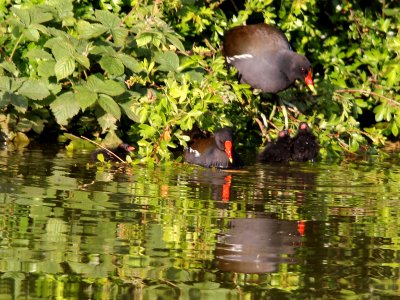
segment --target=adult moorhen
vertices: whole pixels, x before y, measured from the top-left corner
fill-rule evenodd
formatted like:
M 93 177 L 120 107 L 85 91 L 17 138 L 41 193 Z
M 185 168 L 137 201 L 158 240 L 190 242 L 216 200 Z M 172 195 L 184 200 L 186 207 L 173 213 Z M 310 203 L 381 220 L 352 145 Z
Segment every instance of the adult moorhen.
M 293 51 L 286 37 L 281 30 L 273 26 L 262 23 L 235 27 L 226 32 L 223 41 L 223 53 L 228 64 L 233 66 L 238 70 L 240 82 L 249 84 L 251 87 L 259 89 L 266 93 L 277 93 L 286 89 L 297 80 L 304 80 L 308 87 L 315 93 L 312 76 L 311 65 L 307 58 Z
M 316 136 L 312 133 L 310 128 L 306 122 L 301 122 L 299 125 L 297 134 L 292 140 L 291 151 L 292 155 L 291 159 L 295 161 L 304 162 L 309 160 L 313 160 L 317 157 L 319 149 L 319 145 Z
M 232 130 L 228 128 L 222 128 L 215 132 L 214 135 L 209 138 L 198 138 L 189 147 L 184 150 L 184 160 L 189 163 L 207 167 L 213 167 L 223 169 L 234 168 L 238 168 L 244 165 L 240 157 L 234 148 L 233 135 Z
M 291 158 L 292 155 L 291 150 L 291 146 L 292 140 L 289 134 L 289 130 L 283 130 L 278 133 L 278 140 L 268 143 L 264 151 L 259 154 L 258 159 L 259 161 L 270 162 L 288 162 Z
M 98 149 L 92 152 L 91 155 L 91 160 L 93 161 L 97 161 L 98 159 L 98 155 L 102 153 L 104 157 L 104 161 L 121 161 L 117 158 L 118 156 L 121 160 L 125 161 L 127 156 L 134 150 L 134 147 L 130 145 L 125 143 L 120 143 L 117 147 L 108 149 L 109 151 L 108 151 L 104 149 Z M 109 152 L 110 150 L 113 154 Z

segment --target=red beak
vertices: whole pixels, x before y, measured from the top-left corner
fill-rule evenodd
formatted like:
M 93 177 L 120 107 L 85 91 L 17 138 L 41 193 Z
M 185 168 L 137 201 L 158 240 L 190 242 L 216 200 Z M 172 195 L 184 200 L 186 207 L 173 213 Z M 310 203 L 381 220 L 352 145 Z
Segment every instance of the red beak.
M 310 69 L 307 75 L 304 79 L 305 82 L 309 89 L 315 94 L 316 94 L 316 89 L 315 91 L 312 75 L 312 70 Z
M 224 146 L 226 155 L 228 156 L 230 163 L 234 162 L 233 161 L 232 152 L 232 142 L 230 141 L 225 141 Z

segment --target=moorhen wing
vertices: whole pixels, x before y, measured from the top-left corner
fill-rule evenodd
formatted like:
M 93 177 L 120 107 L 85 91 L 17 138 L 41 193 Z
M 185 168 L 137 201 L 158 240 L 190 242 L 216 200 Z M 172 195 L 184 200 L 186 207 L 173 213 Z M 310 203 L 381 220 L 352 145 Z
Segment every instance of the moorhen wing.
M 314 86 L 312 76 L 311 64 L 306 57 L 293 51 L 286 37 L 281 30 L 273 26 L 262 23 L 235 27 L 226 32 L 223 41 L 223 53 L 228 64 L 235 67 L 238 70 L 240 81 L 248 84 L 253 88 L 260 89 L 266 93 L 277 93 L 286 89 L 297 80 L 304 80 L 308 87 L 314 92 Z
M 215 132 L 214 135 L 208 138 L 197 138 L 189 147 L 184 150 L 184 160 L 189 163 L 207 167 L 213 167 L 223 169 L 243 167 L 243 162 L 234 147 L 233 136 L 232 130 L 228 128 L 222 128 Z
M 309 160 L 313 160 L 317 157 L 319 149 L 319 145 L 316 136 L 312 133 L 310 128 L 306 122 L 301 122 L 299 125 L 297 134 L 292 140 L 292 145 L 291 149 L 292 155 L 291 159 L 295 161 L 304 162 Z
M 97 158 L 99 154 L 103 154 L 104 158 L 104 161 L 120 161 L 114 156 L 115 155 L 120 158 L 121 160 L 125 161 L 127 156 L 134 150 L 134 147 L 130 145 L 125 143 L 121 143 L 116 147 L 108 149 L 110 151 L 114 154 L 114 155 L 113 155 L 107 151 L 104 149 L 98 149 L 92 152 L 91 155 L 91 160 L 93 161 L 97 161 Z
M 264 151 L 259 154 L 258 159 L 259 161 L 268 162 L 288 162 L 291 158 L 292 155 L 291 150 L 291 146 L 292 140 L 289 134 L 289 130 L 283 130 L 278 133 L 278 137 L 276 141 L 269 142 Z

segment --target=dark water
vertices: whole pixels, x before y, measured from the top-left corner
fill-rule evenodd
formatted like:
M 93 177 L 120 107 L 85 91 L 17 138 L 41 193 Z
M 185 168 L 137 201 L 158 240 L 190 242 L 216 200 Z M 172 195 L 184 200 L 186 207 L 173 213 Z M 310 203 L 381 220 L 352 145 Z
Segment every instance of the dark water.
M 0 149 L 0 299 L 326 299 L 377 299 L 387 296 L 400 296 L 400 161 L 398 155 L 388 159 L 350 162 L 278 165 L 253 164 L 240 172 L 225 172 L 178 164 L 170 167 L 113 167 L 88 165 L 88 154 L 71 154 L 64 151 L 45 147 L 40 150 L 9 151 Z

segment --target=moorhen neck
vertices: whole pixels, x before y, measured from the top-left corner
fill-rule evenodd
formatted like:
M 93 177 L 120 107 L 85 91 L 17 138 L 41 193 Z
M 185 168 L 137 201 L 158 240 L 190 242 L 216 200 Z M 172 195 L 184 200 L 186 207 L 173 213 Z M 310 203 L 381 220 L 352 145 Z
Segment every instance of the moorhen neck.
M 310 128 L 306 122 L 301 122 L 299 125 L 297 134 L 292 140 L 292 145 L 291 149 L 292 155 L 292 160 L 296 161 L 303 162 L 310 160 L 314 160 L 317 157 L 319 149 L 319 145 L 316 136 L 312 133 Z
M 293 51 L 285 35 L 277 28 L 273 26 L 262 23 L 253 25 L 239 26 L 231 29 L 225 33 L 223 44 L 223 53 L 228 64 L 234 66 L 238 71 L 241 82 L 249 84 L 253 88 L 260 89 L 266 93 L 277 93 L 286 89 L 297 80 L 304 80 L 308 87 L 314 92 L 314 86 L 311 71 L 311 65 L 307 58 Z
M 130 145 L 125 143 L 120 143 L 117 147 L 108 149 L 110 151 L 124 161 L 125 161 L 127 156 L 134 150 L 134 147 Z M 91 153 L 91 160 L 93 161 L 97 161 L 98 159 L 98 154 L 103 154 L 104 158 L 104 161 L 119 161 L 116 157 L 104 149 L 97 149 Z
M 215 132 L 215 134 L 209 138 L 200 138 L 195 140 L 189 147 L 184 150 L 184 158 L 186 162 L 207 167 L 212 167 L 224 169 L 233 168 L 238 168 L 244 165 L 240 157 L 236 152 L 234 148 L 232 129 L 227 128 L 223 128 Z
M 267 147 L 259 154 L 258 159 L 259 161 L 270 162 L 288 162 L 291 158 L 291 143 L 292 141 L 288 130 L 283 130 L 278 133 L 278 137 L 276 141 L 268 143 Z

